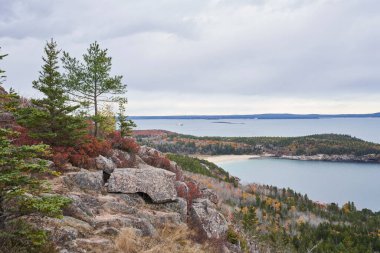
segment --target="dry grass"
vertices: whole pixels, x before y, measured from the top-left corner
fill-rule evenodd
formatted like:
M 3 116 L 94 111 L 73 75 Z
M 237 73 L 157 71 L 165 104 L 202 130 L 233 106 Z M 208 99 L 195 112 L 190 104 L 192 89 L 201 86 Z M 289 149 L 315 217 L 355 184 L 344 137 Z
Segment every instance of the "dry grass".
M 115 241 L 116 246 L 120 253 L 168 253 L 166 252 L 175 253 L 193 253 L 212 252 L 207 245 L 201 245 L 190 239 L 194 237 L 194 232 L 188 228 L 186 224 L 180 225 L 165 224 L 158 232 L 156 236 L 150 237 L 142 237 L 136 234 L 136 231 L 132 228 L 127 228 L 122 231 Z

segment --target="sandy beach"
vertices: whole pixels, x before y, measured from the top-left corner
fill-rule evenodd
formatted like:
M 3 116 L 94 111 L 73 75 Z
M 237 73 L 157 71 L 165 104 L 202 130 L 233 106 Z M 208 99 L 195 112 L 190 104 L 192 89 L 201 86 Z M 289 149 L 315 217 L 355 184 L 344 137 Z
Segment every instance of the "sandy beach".
M 221 155 L 209 156 L 205 156 L 199 155 L 201 156 L 196 156 L 197 158 L 202 159 L 215 163 L 220 163 L 225 162 L 242 160 L 255 159 L 262 157 L 258 155 Z

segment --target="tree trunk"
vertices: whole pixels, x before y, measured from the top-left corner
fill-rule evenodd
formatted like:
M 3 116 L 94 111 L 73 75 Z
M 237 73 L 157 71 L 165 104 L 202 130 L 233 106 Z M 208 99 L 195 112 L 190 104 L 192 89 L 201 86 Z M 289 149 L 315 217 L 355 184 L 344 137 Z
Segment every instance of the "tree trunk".
M 97 120 L 98 112 L 97 95 L 97 85 L 95 82 L 94 98 L 95 116 L 95 122 L 94 120 L 95 124 L 94 135 L 96 138 L 98 134 L 98 118 Z

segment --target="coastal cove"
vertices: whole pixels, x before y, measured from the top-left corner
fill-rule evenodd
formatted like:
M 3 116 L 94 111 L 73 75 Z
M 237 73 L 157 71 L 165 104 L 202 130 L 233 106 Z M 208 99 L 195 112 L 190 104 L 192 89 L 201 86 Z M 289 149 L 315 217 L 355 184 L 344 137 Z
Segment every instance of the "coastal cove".
M 232 175 L 239 177 L 243 183 L 256 183 L 276 186 L 282 188 L 290 188 L 302 194 L 307 194 L 310 199 L 324 203 L 337 203 L 341 206 L 348 201 L 353 201 L 358 209 L 367 208 L 376 211 L 380 211 L 380 186 L 377 181 L 380 177 L 380 164 L 375 164 L 344 162 L 314 161 L 308 161 L 270 158 L 250 159 L 246 156 L 239 158 L 239 156 L 225 156 L 210 156 L 207 160 L 214 162 Z

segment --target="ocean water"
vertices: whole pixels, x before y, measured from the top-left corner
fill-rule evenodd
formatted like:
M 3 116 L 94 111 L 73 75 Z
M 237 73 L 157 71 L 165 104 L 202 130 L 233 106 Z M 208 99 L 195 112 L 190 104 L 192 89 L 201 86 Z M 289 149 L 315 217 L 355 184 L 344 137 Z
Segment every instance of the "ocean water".
M 188 134 L 198 136 L 242 136 L 246 137 L 253 136 L 301 136 L 315 134 L 329 133 L 346 134 L 360 138 L 364 140 L 373 142 L 380 143 L 380 118 L 343 118 L 339 119 L 297 119 L 265 120 L 243 119 L 219 120 L 176 120 L 172 119 L 134 120 L 137 124 L 137 129 L 162 129 L 184 134 Z
M 241 178 L 243 183 L 257 183 L 271 185 L 283 188 L 290 188 L 303 194 L 307 194 L 310 199 L 326 203 L 337 203 L 341 206 L 348 201 L 353 201 L 358 209 L 368 208 L 374 211 L 380 211 L 380 186 L 379 182 L 380 176 L 380 164 L 342 163 L 334 162 L 312 161 L 302 161 L 278 159 L 268 159 L 257 159 L 234 161 L 218 163 L 218 165 L 225 169 L 231 174 Z

